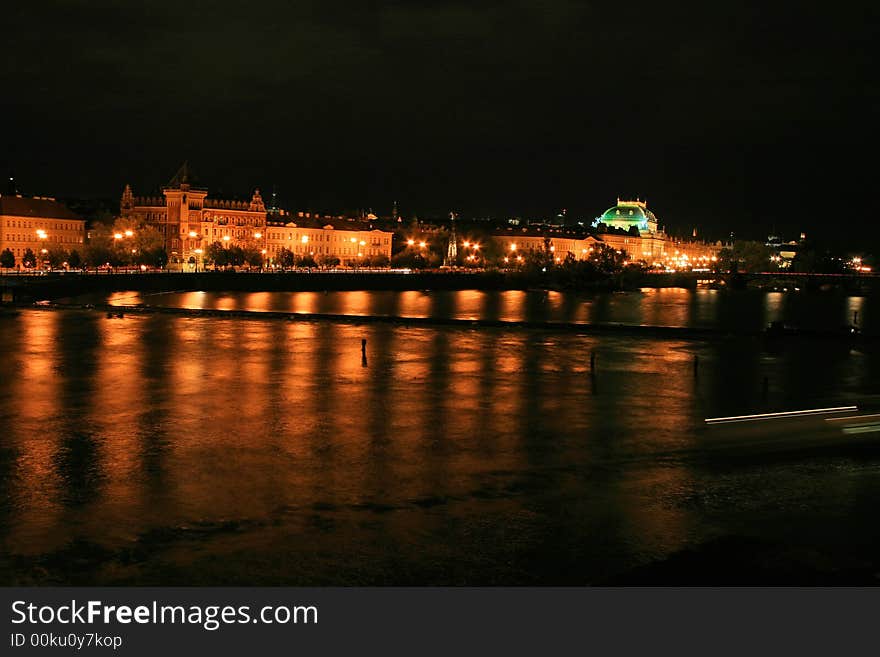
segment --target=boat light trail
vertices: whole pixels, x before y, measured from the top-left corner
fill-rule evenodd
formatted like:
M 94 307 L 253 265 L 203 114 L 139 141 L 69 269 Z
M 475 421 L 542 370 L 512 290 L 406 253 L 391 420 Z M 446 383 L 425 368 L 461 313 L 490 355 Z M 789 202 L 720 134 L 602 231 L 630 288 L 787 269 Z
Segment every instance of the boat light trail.
M 708 418 L 703 421 L 707 424 L 714 424 L 757 421 L 775 419 L 779 419 L 845 412 L 854 411 L 858 410 L 856 406 L 845 406 L 841 407 L 837 407 L 801 410 L 759 414 L 714 418 Z

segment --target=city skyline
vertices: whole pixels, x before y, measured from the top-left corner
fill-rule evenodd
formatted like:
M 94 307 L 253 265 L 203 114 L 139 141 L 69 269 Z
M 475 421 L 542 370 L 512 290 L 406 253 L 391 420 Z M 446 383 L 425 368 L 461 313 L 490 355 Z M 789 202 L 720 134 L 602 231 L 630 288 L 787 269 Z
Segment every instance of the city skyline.
M 417 214 L 442 216 L 452 208 L 465 215 L 541 215 L 562 208 L 590 220 L 616 194 L 646 198 L 686 230 L 695 224 L 719 238 L 732 232 L 757 238 L 771 228 L 788 235 L 821 231 L 849 199 L 871 188 L 873 174 L 865 159 L 878 141 L 873 115 L 878 89 L 870 43 L 877 7 L 766 6 L 732 12 L 717 6 L 658 7 L 646 2 L 606 8 L 559 1 L 534 5 L 499 2 L 475 7 L 462 3 L 344 4 L 331 11 L 317 3 L 216 4 L 210 15 L 193 6 L 159 2 L 141 7 L 44 2 L 7 9 L 9 64 L 0 73 L 8 93 L 4 108 L 8 132 L 0 170 L 13 173 L 33 193 L 69 198 L 114 197 L 125 182 L 145 191 L 156 183 L 155 173 L 189 158 L 215 188 L 243 194 L 258 185 L 267 193 L 275 183 L 289 207 L 341 210 L 397 201 Z M 863 238 L 877 238 L 876 225 L 859 226 Z

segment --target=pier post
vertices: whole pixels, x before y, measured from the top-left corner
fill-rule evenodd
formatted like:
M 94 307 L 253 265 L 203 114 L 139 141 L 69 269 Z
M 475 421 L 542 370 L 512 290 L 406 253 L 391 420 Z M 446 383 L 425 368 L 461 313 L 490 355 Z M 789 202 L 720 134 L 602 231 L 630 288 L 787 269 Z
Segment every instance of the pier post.
M 693 365 L 693 372 L 695 377 L 699 376 L 698 375 L 699 361 L 699 356 L 695 354 Z

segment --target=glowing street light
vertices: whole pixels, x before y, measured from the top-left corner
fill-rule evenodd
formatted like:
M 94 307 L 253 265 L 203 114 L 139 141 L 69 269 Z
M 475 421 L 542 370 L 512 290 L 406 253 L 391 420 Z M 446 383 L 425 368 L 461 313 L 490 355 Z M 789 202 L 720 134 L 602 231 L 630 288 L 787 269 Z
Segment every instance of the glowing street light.
M 254 236 L 256 239 L 260 239 L 262 237 L 262 233 L 260 232 L 256 232 L 255 231 Z
M 124 233 L 126 237 L 132 237 L 134 233 L 133 232 L 133 231 L 129 229 L 130 230 L 126 230 Z
M 123 238 L 123 234 L 118 232 L 116 233 L 114 233 L 114 239 L 119 240 Z
M 408 246 L 414 246 L 415 244 L 415 240 L 413 239 L 408 239 L 407 242 Z M 355 241 L 353 237 L 351 241 Z
M 194 231 L 190 231 L 188 234 L 190 238 L 196 238 L 198 234 Z

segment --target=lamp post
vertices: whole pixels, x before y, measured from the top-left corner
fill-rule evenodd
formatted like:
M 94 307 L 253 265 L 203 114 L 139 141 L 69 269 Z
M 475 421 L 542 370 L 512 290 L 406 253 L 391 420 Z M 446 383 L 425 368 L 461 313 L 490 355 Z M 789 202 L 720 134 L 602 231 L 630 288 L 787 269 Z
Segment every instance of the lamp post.
M 36 232 L 38 239 L 43 246 L 48 237 L 47 232 L 43 229 L 37 229 Z M 45 264 L 45 256 L 48 252 L 46 248 L 42 246 L 40 252 L 44 257 L 42 258 L 41 267 Z

